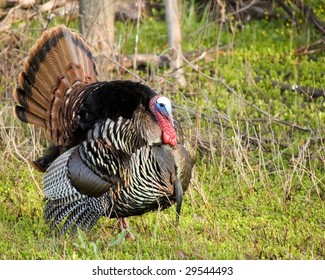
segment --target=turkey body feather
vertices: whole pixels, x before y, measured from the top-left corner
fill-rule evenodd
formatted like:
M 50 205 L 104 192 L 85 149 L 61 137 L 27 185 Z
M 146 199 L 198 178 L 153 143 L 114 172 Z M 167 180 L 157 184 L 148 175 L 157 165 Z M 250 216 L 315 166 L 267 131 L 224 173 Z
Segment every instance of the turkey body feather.
M 59 26 L 45 32 L 31 50 L 18 77 L 18 86 L 13 96 L 19 104 L 15 108 L 14 113 L 18 119 L 44 129 L 48 139 L 52 144 L 44 155 L 34 162 L 37 169 L 44 172 L 43 189 L 46 201 L 44 213 L 45 220 L 54 228 L 62 222 L 62 233 L 71 228 L 73 233 L 78 227 L 90 230 L 102 216 L 121 219 L 130 216 L 140 215 L 149 211 L 167 208 L 176 202 L 178 215 L 181 207 L 183 193 L 187 190 L 191 177 L 191 172 L 195 161 L 193 153 L 179 123 L 173 119 L 170 101 L 145 85 L 136 82 L 119 80 L 99 82 L 96 77 L 96 67 L 89 47 L 80 35 L 63 26 Z

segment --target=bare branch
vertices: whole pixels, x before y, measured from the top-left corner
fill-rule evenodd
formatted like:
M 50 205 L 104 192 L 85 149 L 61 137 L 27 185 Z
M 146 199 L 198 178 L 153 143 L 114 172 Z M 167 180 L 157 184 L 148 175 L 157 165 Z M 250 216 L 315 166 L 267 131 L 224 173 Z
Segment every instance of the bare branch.
M 325 89 L 323 88 L 317 88 L 304 86 L 300 86 L 295 84 L 290 84 L 279 82 L 272 80 L 271 81 L 272 85 L 280 87 L 280 90 L 283 91 L 289 90 L 290 91 L 295 91 L 300 94 L 304 94 L 312 98 L 325 97 Z M 256 83 L 257 82 L 264 80 L 260 77 L 258 77 L 254 79 Z

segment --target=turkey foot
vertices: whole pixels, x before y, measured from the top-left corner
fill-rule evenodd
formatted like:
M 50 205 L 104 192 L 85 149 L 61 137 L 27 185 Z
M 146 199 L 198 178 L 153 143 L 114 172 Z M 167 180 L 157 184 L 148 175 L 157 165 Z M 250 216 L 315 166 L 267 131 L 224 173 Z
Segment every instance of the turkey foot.
M 118 218 L 118 226 L 120 230 L 121 231 L 125 230 L 129 228 L 129 225 L 126 219 L 127 218 Z M 135 236 L 133 235 L 128 231 L 126 235 L 127 238 L 134 241 L 136 240 Z

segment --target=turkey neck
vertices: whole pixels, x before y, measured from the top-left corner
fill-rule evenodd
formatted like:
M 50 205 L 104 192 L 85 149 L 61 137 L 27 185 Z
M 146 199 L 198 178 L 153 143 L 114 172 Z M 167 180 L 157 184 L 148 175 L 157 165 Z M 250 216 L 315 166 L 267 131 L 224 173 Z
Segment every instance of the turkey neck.
M 149 145 L 162 144 L 162 131 L 156 119 L 152 113 L 148 111 L 146 111 L 142 105 L 139 105 L 138 107 L 133 114 L 131 119 L 138 131 L 141 136 L 146 142 Z

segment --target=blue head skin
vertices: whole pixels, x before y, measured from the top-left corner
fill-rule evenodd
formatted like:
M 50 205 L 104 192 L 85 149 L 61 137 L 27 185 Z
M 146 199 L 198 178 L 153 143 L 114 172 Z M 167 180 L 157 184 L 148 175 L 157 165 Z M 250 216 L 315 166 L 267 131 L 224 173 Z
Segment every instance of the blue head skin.
M 177 144 L 177 138 L 176 133 L 173 122 L 173 118 L 170 100 L 166 97 L 158 95 L 157 95 L 150 100 L 149 106 L 151 111 L 155 117 L 162 131 L 162 139 L 163 143 L 168 144 L 172 146 L 176 146 Z
M 156 105 L 156 109 L 160 114 L 164 116 L 173 124 L 173 119 L 172 112 L 171 103 L 169 99 L 163 96 L 157 99 Z

